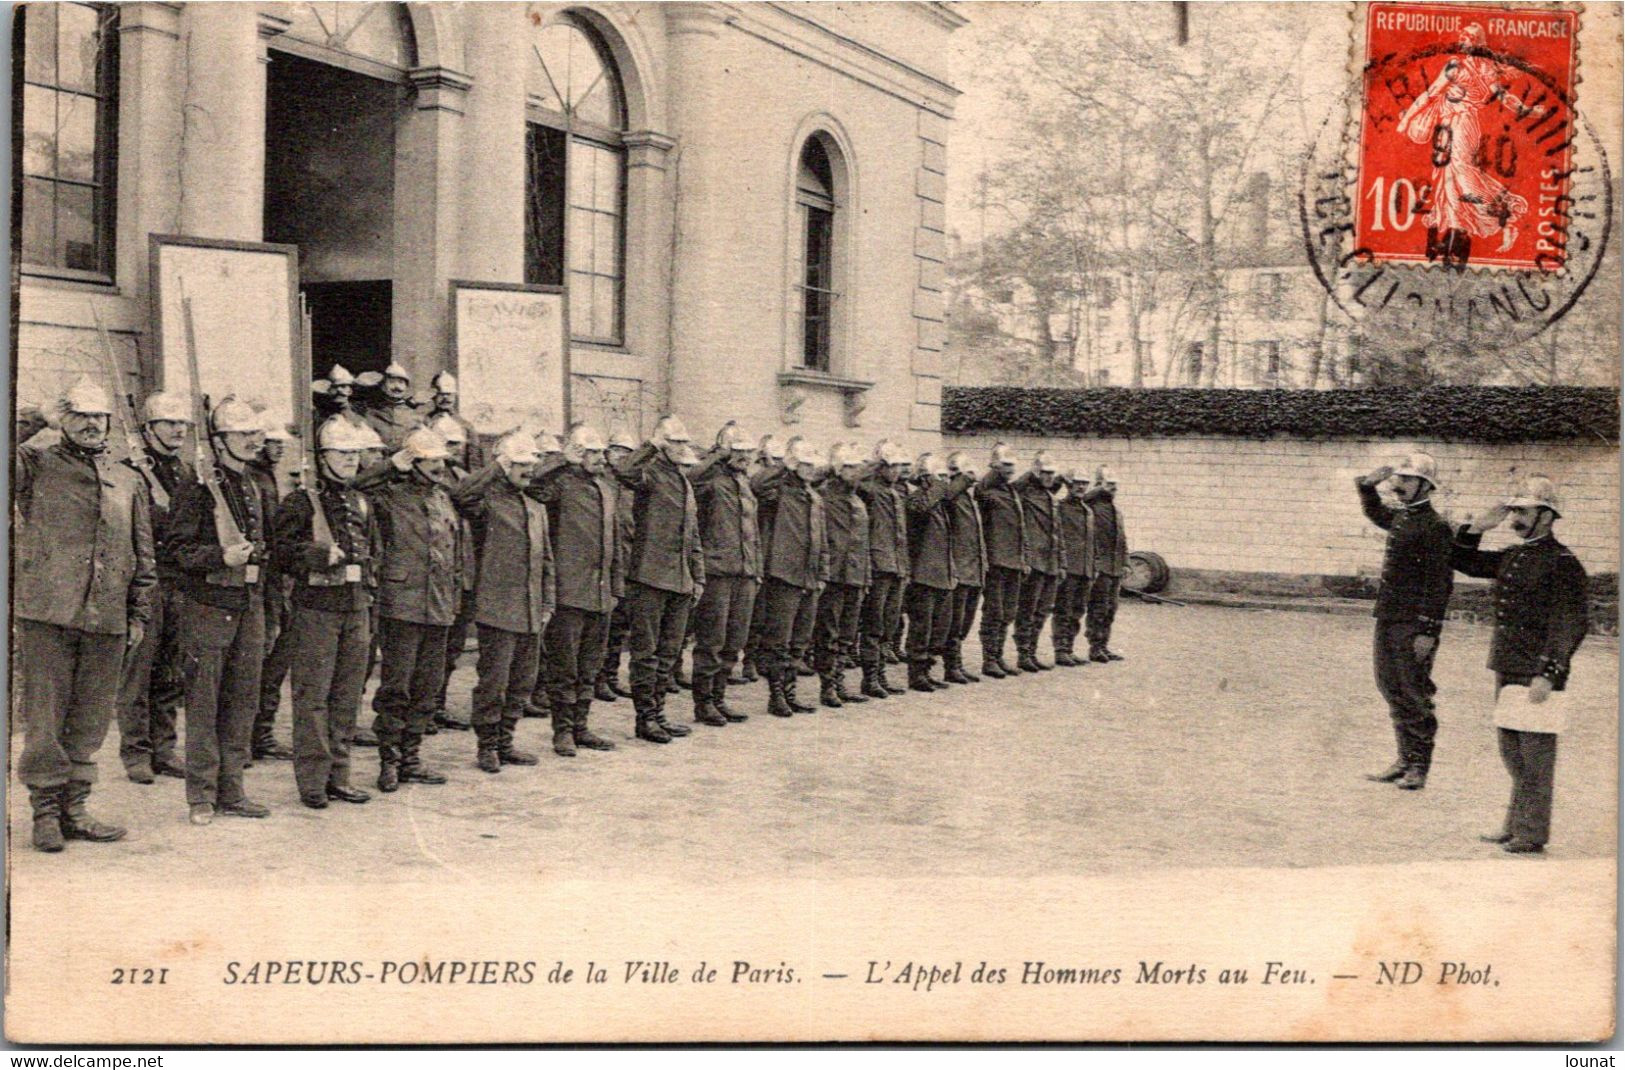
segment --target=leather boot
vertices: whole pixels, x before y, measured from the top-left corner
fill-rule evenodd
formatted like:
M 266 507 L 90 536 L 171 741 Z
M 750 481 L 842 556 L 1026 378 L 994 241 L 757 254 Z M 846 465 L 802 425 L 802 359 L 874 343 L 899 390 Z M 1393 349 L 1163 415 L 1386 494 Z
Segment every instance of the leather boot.
M 1017 643 L 1017 651 L 1018 657 L 1017 666 L 1022 672 L 1035 673 L 1043 671 L 1042 667 L 1036 658 L 1036 645 L 1029 643 L 1024 639 Z
M 70 781 L 62 791 L 61 800 L 60 830 L 65 839 L 95 842 L 113 842 L 124 838 L 127 832 L 125 828 L 103 823 L 93 818 L 85 808 L 92 789 L 92 784 L 85 781 Z
M 863 704 L 869 700 L 863 695 L 851 692 L 848 688 L 844 671 L 837 671 L 834 675 L 835 691 L 838 698 L 845 704 Z
M 972 672 L 965 667 L 963 658 L 962 647 L 959 643 L 955 643 L 952 648 L 955 668 L 968 682 L 973 684 L 981 682 L 981 677 Z
M 1112 660 L 1103 645 L 1091 645 L 1088 661 L 1102 663 L 1107 663 Z
M 552 701 L 552 707 L 556 711 L 552 719 L 552 748 L 555 754 L 561 757 L 576 757 L 577 749 L 575 743 L 577 713 L 574 704 L 567 704 L 556 695 Z
M 608 677 L 600 675 L 595 683 L 594 698 L 599 701 L 610 702 L 616 702 L 619 697 L 612 686 Z
M 950 684 L 968 684 L 972 682 L 970 677 L 965 673 L 960 662 L 960 654 L 957 646 L 950 646 L 944 655 L 944 680 Z
M 530 766 L 538 764 L 538 758 L 533 754 L 514 747 L 513 742 L 518 718 L 513 716 L 505 716 L 500 725 L 498 735 L 499 757 L 504 765 Z
M 1073 654 L 1070 650 L 1064 649 L 1057 649 L 1054 654 L 1054 665 L 1064 667 L 1073 667 L 1083 664 Z
M 392 793 L 398 789 L 399 779 L 398 773 L 400 758 L 400 749 L 394 740 L 379 737 L 377 741 L 380 766 L 377 781 L 377 788 L 384 793 Z
M 713 688 L 711 678 L 690 681 L 694 700 L 694 723 L 724 728 L 729 722 L 714 705 L 712 699 Z
M 476 764 L 480 770 L 489 774 L 501 773 L 502 764 L 499 753 L 498 725 L 490 724 L 473 725 L 477 743 Z
M 861 691 L 863 695 L 875 699 L 886 699 L 891 697 L 891 693 L 881 682 L 881 666 L 874 663 L 864 664 L 862 671 Z
M 1425 787 L 1427 776 L 1427 771 L 1422 765 L 1413 763 L 1408 766 L 1401 777 L 1395 783 L 1396 787 L 1403 790 L 1420 790 Z
M 744 684 L 754 683 L 760 678 L 755 658 L 746 656 L 742 661 L 741 670 L 737 681 Z
M 678 690 L 692 690 L 693 686 L 693 680 L 689 673 L 685 671 L 680 658 L 678 664 L 674 667 L 673 676 L 673 680 L 676 685 Z
M 251 759 L 256 760 L 292 760 L 294 755 L 292 750 L 278 741 L 270 731 L 265 731 L 252 741 L 251 748 Z
M 926 663 L 910 663 L 908 673 L 908 686 L 910 690 L 929 693 L 937 690 L 930 678 L 929 674 L 930 664 Z
M 820 694 L 819 701 L 825 707 L 835 709 L 842 708 L 844 704 L 837 691 L 835 672 L 826 672 L 820 675 Z
M 398 778 L 401 783 L 417 783 L 427 785 L 444 785 L 447 777 L 423 763 L 419 755 L 422 737 L 413 731 L 403 734 L 401 744 L 401 755 L 398 773 Z
M 590 710 L 591 700 L 583 699 L 577 701 L 574 706 L 573 727 L 573 739 L 577 748 L 602 751 L 611 751 L 616 749 L 616 744 L 591 732 L 588 727 L 588 718 Z
M 906 659 L 900 653 L 896 643 L 888 643 L 884 645 L 884 663 L 890 665 L 900 665 L 905 664 Z
M 665 718 L 664 714 L 665 696 L 657 693 L 653 715 L 654 721 L 666 734 L 674 739 L 688 736 L 692 733 L 692 729 L 686 725 L 672 723 Z
M 769 674 L 767 680 L 769 687 L 769 703 L 767 711 L 768 715 L 787 718 L 793 716 L 794 711 L 790 707 L 787 701 L 782 679 Z
M 906 693 L 908 687 L 895 685 L 889 678 L 887 664 L 883 658 L 877 668 L 879 681 L 882 687 L 892 695 L 900 695 Z
M 798 678 L 798 671 L 792 667 L 785 670 L 783 677 L 785 699 L 790 708 L 797 713 L 809 713 L 816 712 L 817 706 L 805 704 L 799 701 L 796 694 Z
M 29 796 L 32 809 L 32 846 L 41 852 L 54 853 L 62 851 L 65 845 L 63 830 L 61 826 L 63 786 L 29 787 Z
M 798 677 L 813 677 L 817 675 L 816 671 L 810 666 L 805 657 L 795 659 L 793 663 L 795 672 Z
M 748 715 L 734 711 L 726 703 L 726 690 L 728 679 L 726 672 L 719 672 L 711 678 L 712 687 L 711 700 L 712 706 L 723 716 L 726 721 L 736 723 L 748 720 Z
M 654 718 L 656 714 L 651 710 L 639 710 L 637 713 L 635 735 L 640 739 L 659 744 L 666 744 L 671 742 L 672 738 Z

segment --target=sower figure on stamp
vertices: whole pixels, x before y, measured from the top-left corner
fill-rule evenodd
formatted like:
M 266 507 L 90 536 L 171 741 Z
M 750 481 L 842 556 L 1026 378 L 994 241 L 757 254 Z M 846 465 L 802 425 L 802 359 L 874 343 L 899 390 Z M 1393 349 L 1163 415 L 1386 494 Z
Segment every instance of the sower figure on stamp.
M 999 442 L 992 448 L 988 470 L 976 487 L 976 498 L 981 515 L 989 566 L 985 577 L 980 634 L 983 656 L 982 673 L 995 680 L 1019 674 L 1022 670 L 1004 660 L 1006 636 L 1019 615 L 1020 595 L 1023 579 L 1029 571 L 1026 552 L 1027 532 L 1021 494 L 1012 479 L 1016 466 L 1014 449 Z
M 680 653 L 690 611 L 704 592 L 705 574 L 694 491 L 684 471 L 698 462 L 687 428 L 674 415 L 661 419 L 649 441 L 615 472 L 625 492 L 634 495 L 631 549 L 627 567 L 627 592 L 632 691 L 639 738 L 662 744 L 691 733 L 689 726 L 669 722 L 664 716 L 668 682 Z
M 1081 469 L 1074 467 L 1063 480 L 1063 493 L 1058 505 L 1060 522 L 1066 557 L 1066 573 L 1057 590 L 1052 632 L 1055 665 L 1070 667 L 1088 665 L 1088 660 L 1075 657 L 1074 644 L 1081 631 L 1095 574 L 1094 559 L 1095 530 L 1093 512 L 1083 497 L 1090 484 L 1090 477 Z
M 360 805 L 371 797 L 350 784 L 350 741 L 362 702 L 370 637 L 374 566 L 381 553 L 381 533 L 371 501 L 348 485 L 359 470 L 363 454 L 376 439 L 369 431 L 345 419 L 328 420 L 317 435 L 316 485 L 294 491 L 282 503 L 275 516 L 275 534 L 281 572 L 292 580 L 291 609 L 286 635 L 291 648 L 294 772 L 300 800 L 310 808 L 323 809 L 331 799 Z
M 607 472 L 605 442 L 597 430 L 581 425 L 571 430 L 561 453 L 544 458 L 525 494 L 545 505 L 556 566 L 555 612 L 543 635 L 542 686 L 547 693 L 543 700 L 551 709 L 554 752 L 561 757 L 574 757 L 579 749 L 609 751 L 616 745 L 590 731 L 588 721 L 604 656 L 604 647 L 625 561 L 620 548 L 618 502 L 623 493 Z
M 1390 709 L 1399 754 L 1387 770 L 1367 778 L 1395 784 L 1405 790 L 1424 788 L 1430 765 L 1436 731 L 1431 671 L 1452 587 L 1450 527 L 1430 505 L 1437 478 L 1435 461 L 1420 453 L 1407 456 L 1397 468 L 1381 467 L 1355 480 L 1363 512 L 1370 521 L 1388 532 L 1378 594 L 1375 607 L 1374 670 L 1377 684 Z M 1392 478 L 1399 504 L 1391 508 L 1379 498 L 1377 486 Z
M 179 622 L 176 599 L 177 576 L 171 565 L 161 563 L 150 601 L 150 618 L 142 639 L 126 659 L 118 703 L 120 757 L 130 781 L 150 785 L 158 775 L 184 779 L 185 769 L 176 758 L 178 709 L 183 695 L 178 636 Z M 180 455 L 191 423 L 191 403 L 182 395 L 160 392 L 148 396 L 141 433 L 146 463 L 138 469 L 147 486 L 151 525 L 156 544 L 165 537 L 168 517 L 180 487 L 196 481 L 195 471 Z M 135 469 L 132 459 L 123 462 Z
M 291 643 L 282 639 L 290 612 L 290 581 L 271 560 L 262 575 L 265 598 L 265 654 L 262 662 L 260 682 L 260 703 L 251 738 L 251 760 L 291 760 L 294 752 L 275 738 L 274 725 L 281 703 L 282 687 L 288 675 L 292 653 Z M 279 419 L 268 415 L 264 422 L 264 434 L 261 448 L 245 468 L 259 485 L 263 499 L 274 505 L 267 517 L 274 517 L 274 509 L 283 499 L 278 471 L 292 437 Z
M 819 474 L 818 456 L 810 443 L 797 439 L 787 443 L 784 465 L 759 473 L 752 484 L 761 507 L 764 554 L 764 589 L 757 607 L 764 617 L 756 667 L 769 684 L 769 715 L 784 717 L 815 711 L 813 707 L 796 701 L 795 655 L 807 649 L 814 627 L 819 594 L 831 570 L 823 500 L 812 484 Z
M 358 475 L 355 486 L 368 491 L 377 512 L 384 546 L 378 591 L 380 683 L 373 700 L 375 734 L 379 751 L 378 789 L 393 793 L 401 783 L 445 784 L 445 776 L 423 764 L 419 752 L 443 678 L 447 633 L 454 619 L 460 587 L 459 519 L 444 485 L 447 451 L 443 438 L 430 428 L 419 428 L 406 435 L 402 447 L 385 460 Z
M 1566 728 L 1568 712 L 1565 693 L 1572 658 L 1586 635 L 1588 624 L 1587 576 L 1577 557 L 1552 534 L 1553 523 L 1561 517 L 1556 487 L 1548 477 L 1534 476 L 1525 480 L 1515 496 L 1457 529 L 1452 554 L 1453 567 L 1469 576 L 1494 579 L 1495 622 L 1488 665 L 1495 677 L 1494 716 L 1502 759 L 1512 780 L 1511 797 L 1502 829 L 1480 838 L 1514 854 L 1541 854 L 1549 839 L 1558 735 Z M 1498 552 L 1478 549 L 1483 534 L 1507 520 L 1523 542 Z
M 209 444 L 199 447 L 199 482 L 186 486 L 176 498 L 165 539 L 166 562 L 180 574 L 180 638 L 185 689 L 185 741 L 187 796 L 192 824 L 208 825 L 216 814 L 256 818 L 268 817 L 269 810 L 244 795 L 243 770 L 248 761 L 253 727 L 260 705 L 260 676 L 264 652 L 265 572 L 271 557 L 270 521 L 276 507 L 247 469 L 263 440 L 263 423 L 247 405 L 228 396 L 209 417 Z
M 862 694 L 883 700 L 906 689 L 894 686 L 887 677 L 886 647 L 900 619 L 909 572 L 906 496 L 903 486 L 912 469 L 912 462 L 902 447 L 889 440 L 882 440 L 876 447 L 870 473 L 858 484 L 858 492 L 866 504 L 870 524 L 869 537 L 871 580 L 862 611 L 862 643 L 859 660 L 863 673 Z
M 473 697 L 473 727 L 476 734 L 476 763 L 485 773 L 500 773 L 504 765 L 536 765 L 537 757 L 514 746 L 515 731 L 534 688 L 541 638 L 556 609 L 554 561 L 545 506 L 524 493 L 541 458 L 533 436 L 517 430 L 497 443 L 494 461 L 455 484 L 450 496 L 461 515 L 479 524 L 481 534 L 480 561 L 475 620 L 478 630 L 478 678 Z
M 1093 533 L 1092 544 L 1094 577 L 1090 584 L 1086 613 L 1085 633 L 1089 644 L 1089 661 L 1104 663 L 1124 660 L 1122 656 L 1109 648 L 1109 641 L 1119 602 L 1121 581 L 1127 570 L 1127 542 L 1124 518 L 1115 500 L 1118 485 L 1116 477 L 1110 467 L 1102 466 L 1096 469 L 1094 481 L 1083 493 L 1083 500 L 1090 507 Z
M 815 621 L 815 633 L 812 663 L 820 678 L 820 702 L 827 708 L 840 708 L 847 703 L 865 703 L 868 698 L 848 692 L 845 679 L 845 661 L 856 645 L 864 597 L 870 578 L 869 520 L 866 507 L 856 488 L 862 475 L 860 454 L 855 446 L 837 443 L 828 454 L 829 472 L 821 487 L 831 565 L 828 581 L 820 596 Z
M 444 674 L 429 728 L 431 734 L 438 728 L 469 730 L 472 723 L 449 711 L 447 698 L 450 679 L 466 646 L 469 633 L 474 627 L 481 555 L 483 513 L 472 519 L 465 515 L 460 523 L 458 556 L 460 568 L 459 598 L 457 613 L 448 632 Z M 467 427 L 461 420 L 442 413 L 429 426 L 445 439 L 449 455 L 447 465 L 448 479 L 453 486 L 470 474 L 469 459 L 471 452 Z
M 956 583 L 951 600 L 949 635 L 944 655 L 945 681 L 954 684 L 980 683 L 981 677 L 968 672 L 963 663 L 962 645 L 975 621 L 987 570 L 986 546 L 974 484 L 967 490 L 949 499 L 950 538 Z M 974 462 L 968 452 L 956 451 L 947 457 L 949 477 L 966 476 L 974 481 L 979 478 Z
M 748 715 L 736 712 L 725 703 L 728 679 L 749 635 L 762 565 L 757 501 L 747 474 L 756 456 L 756 447 L 731 420 L 718 434 L 716 444 L 696 471 L 694 479 L 701 542 L 704 548 L 706 585 L 696 611 L 692 680 L 696 722 L 716 726 L 747 720 Z
M 123 659 L 143 642 L 156 575 L 148 498 L 141 476 L 112 460 L 107 445 L 113 408 L 108 392 L 88 379 L 79 380 L 58 406 L 60 441 L 50 446 L 28 444 L 19 425 L 13 488 L 17 544 L 13 609 L 16 620 L 15 664 L 23 678 L 18 711 L 23 721 L 24 745 L 16 773 L 30 793 L 33 847 L 48 852 L 62 851 L 65 838 L 107 843 L 124 837 L 125 829 L 92 819 L 85 807 L 97 774 L 95 758 L 115 714 Z
M 612 703 L 631 694 L 622 684 L 620 678 L 620 664 L 626 641 L 627 629 L 625 594 L 625 569 L 630 553 L 630 541 L 633 524 L 633 495 L 621 493 L 618 497 L 616 526 L 619 567 L 615 570 L 614 591 L 616 606 L 606 619 L 605 653 L 595 688 L 595 699 Z M 618 470 L 638 447 L 635 437 L 625 431 L 615 431 L 610 436 L 605 454 L 605 470 Z
M 1044 624 L 1054 607 L 1056 587 L 1066 572 L 1064 545 L 1055 496 L 1060 469 L 1047 450 L 1034 455 L 1031 470 L 1012 483 L 1021 499 L 1027 537 L 1024 543 L 1028 568 L 1022 579 L 1016 627 L 1016 643 L 1019 668 L 1027 672 L 1045 671 L 1054 667 L 1037 658 L 1037 647 Z
M 950 536 L 950 500 L 967 492 L 973 481 L 968 474 L 950 476 L 945 459 L 936 452 L 921 453 L 915 464 L 916 481 L 907 498 L 911 582 L 906 595 L 908 680 L 910 690 L 929 692 L 951 686 L 930 676 L 936 658 L 945 657 L 952 623 L 952 595 L 958 583 Z

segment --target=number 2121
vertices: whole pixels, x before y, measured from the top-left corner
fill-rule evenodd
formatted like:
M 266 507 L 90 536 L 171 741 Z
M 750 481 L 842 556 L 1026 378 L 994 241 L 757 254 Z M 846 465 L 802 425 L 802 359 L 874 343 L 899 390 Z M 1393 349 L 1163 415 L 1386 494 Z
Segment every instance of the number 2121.
M 116 985 L 141 985 L 166 984 L 168 968 L 113 968 L 110 983 Z

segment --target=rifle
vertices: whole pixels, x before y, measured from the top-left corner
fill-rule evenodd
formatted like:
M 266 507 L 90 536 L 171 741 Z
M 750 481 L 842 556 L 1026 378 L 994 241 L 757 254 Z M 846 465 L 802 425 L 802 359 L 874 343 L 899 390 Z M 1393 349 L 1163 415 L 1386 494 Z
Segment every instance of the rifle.
M 183 280 L 178 279 L 183 317 L 189 383 L 193 402 L 196 433 L 196 470 L 200 481 L 209 491 L 212 499 L 216 535 L 222 549 L 247 542 L 224 496 L 213 454 L 211 427 L 208 399 L 201 388 L 192 306 Z M 241 573 L 244 583 L 257 579 L 257 566 L 247 565 L 224 570 L 224 574 L 234 577 Z M 208 577 L 214 582 L 230 582 L 218 571 Z M 247 572 L 253 568 L 252 578 Z
M 302 448 L 295 473 L 300 486 L 308 489 L 318 487 L 316 424 L 313 403 L 309 389 L 300 389 L 296 386 L 294 393 L 294 413 L 302 444 Z M 301 321 L 301 352 L 305 367 L 313 367 L 312 356 L 312 319 L 305 295 L 301 293 L 299 297 Z
M 133 397 L 125 390 L 121 372 L 109 335 L 93 301 L 87 300 L 101 345 L 100 350 L 111 390 L 114 396 L 114 405 L 126 442 L 131 463 L 146 481 L 155 504 L 164 511 L 170 507 L 168 494 L 156 477 L 142 440 L 132 421 Z

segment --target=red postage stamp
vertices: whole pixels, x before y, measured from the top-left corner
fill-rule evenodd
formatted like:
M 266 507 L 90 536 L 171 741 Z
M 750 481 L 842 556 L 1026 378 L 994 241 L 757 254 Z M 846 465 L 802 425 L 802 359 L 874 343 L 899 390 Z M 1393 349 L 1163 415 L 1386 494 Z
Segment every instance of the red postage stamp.
M 1558 272 L 1566 262 L 1572 146 L 1577 124 L 1574 106 L 1577 11 L 1551 8 L 1509 8 L 1447 4 L 1376 3 L 1366 9 L 1363 99 L 1361 105 L 1355 244 L 1376 260 Z

